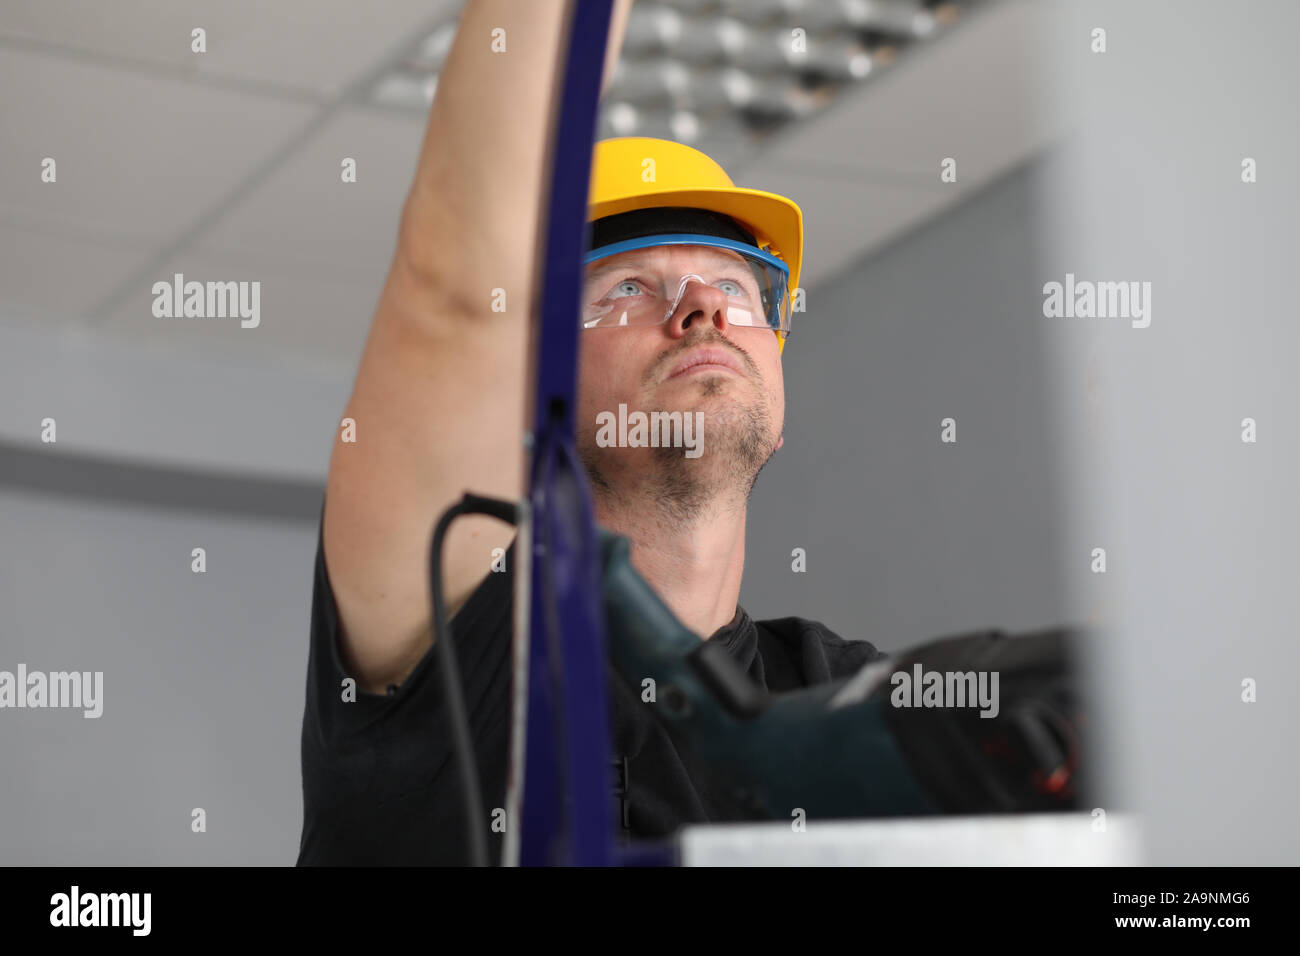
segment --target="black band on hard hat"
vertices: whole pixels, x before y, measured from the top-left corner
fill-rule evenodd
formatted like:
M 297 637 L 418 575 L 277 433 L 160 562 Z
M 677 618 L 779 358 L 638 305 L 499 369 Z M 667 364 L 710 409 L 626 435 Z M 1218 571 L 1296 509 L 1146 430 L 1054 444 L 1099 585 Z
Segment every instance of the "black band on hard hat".
M 711 211 L 684 207 L 659 207 L 631 211 L 601 218 L 593 222 L 589 249 L 594 250 L 619 242 L 661 234 L 698 234 L 730 239 L 759 247 L 755 237 L 731 218 Z

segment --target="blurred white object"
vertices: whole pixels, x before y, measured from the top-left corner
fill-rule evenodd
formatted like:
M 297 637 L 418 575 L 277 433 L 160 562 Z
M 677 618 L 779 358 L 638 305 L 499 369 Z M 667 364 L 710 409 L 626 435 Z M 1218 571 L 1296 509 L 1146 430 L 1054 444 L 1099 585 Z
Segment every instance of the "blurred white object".
M 681 864 L 690 866 L 1141 866 L 1140 829 L 1136 818 L 1112 813 L 1105 818 L 1105 830 L 1095 830 L 1091 813 L 1052 813 L 1046 814 L 918 818 L 878 821 L 808 821 L 803 832 L 794 832 L 790 823 L 733 824 L 685 827 L 679 833 Z

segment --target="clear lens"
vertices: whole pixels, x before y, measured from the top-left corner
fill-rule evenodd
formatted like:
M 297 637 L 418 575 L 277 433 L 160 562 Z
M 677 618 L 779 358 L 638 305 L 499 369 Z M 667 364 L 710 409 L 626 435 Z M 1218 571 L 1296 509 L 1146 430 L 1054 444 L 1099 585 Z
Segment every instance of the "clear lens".
M 651 238 L 643 245 L 622 242 L 603 255 L 600 250 L 588 257 L 583 299 L 582 325 L 586 329 L 622 326 L 662 324 L 681 308 L 686 298 L 699 299 L 696 285 L 716 290 L 724 295 L 727 322 L 734 325 L 788 331 L 790 310 L 785 267 L 779 261 L 754 248 L 725 240 L 705 239 L 706 244 L 663 243 Z M 723 301 L 711 296 L 713 309 Z

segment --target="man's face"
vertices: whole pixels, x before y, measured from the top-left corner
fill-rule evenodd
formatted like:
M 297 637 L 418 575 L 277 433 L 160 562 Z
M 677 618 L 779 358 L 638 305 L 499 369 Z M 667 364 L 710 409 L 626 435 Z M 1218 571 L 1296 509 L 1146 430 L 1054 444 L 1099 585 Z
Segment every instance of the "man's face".
M 784 416 L 783 378 L 777 334 L 756 315 L 751 326 L 733 324 L 728 317 L 745 322 L 744 306 L 751 302 L 758 285 L 743 256 L 716 247 L 676 245 L 644 248 L 601 259 L 588 266 L 583 298 L 584 316 L 603 316 L 599 325 L 580 331 L 578 445 L 598 490 L 630 492 L 654 465 L 671 470 L 679 489 L 682 481 L 715 494 L 736 485 L 746 496 L 760 468 L 780 445 Z M 702 413 L 701 456 L 687 459 L 681 449 L 598 447 L 596 440 L 598 414 L 618 414 L 620 403 L 632 411 Z M 671 307 L 668 320 L 652 325 L 617 325 L 622 314 L 661 316 Z

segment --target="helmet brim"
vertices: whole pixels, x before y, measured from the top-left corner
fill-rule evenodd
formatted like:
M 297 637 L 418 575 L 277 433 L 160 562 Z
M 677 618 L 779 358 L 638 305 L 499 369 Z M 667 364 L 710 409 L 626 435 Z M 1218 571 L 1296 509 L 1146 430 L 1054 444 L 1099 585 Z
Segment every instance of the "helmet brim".
M 695 187 L 677 190 L 669 190 L 623 196 L 606 197 L 599 202 L 588 204 L 588 221 L 640 209 L 673 206 L 702 209 L 717 212 L 735 219 L 752 232 L 762 247 L 783 260 L 789 266 L 791 294 L 798 285 L 802 259 L 802 215 L 798 206 L 784 197 L 764 191 L 734 187 Z

